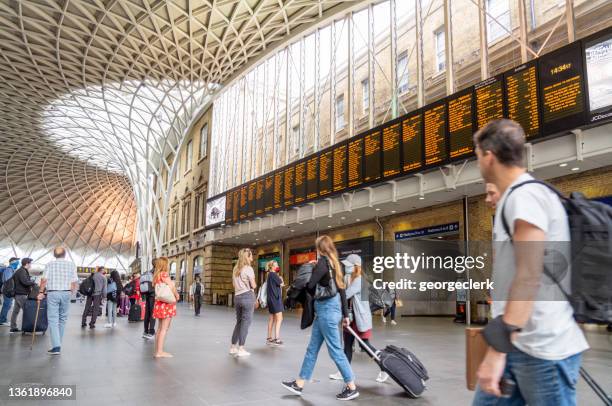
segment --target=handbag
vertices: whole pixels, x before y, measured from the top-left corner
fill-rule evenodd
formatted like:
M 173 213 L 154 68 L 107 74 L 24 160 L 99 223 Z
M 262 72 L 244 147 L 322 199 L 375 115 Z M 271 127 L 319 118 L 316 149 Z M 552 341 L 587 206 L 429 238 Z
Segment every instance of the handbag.
M 332 272 L 332 267 L 326 257 L 325 257 L 328 267 L 330 277 L 328 286 L 323 286 L 317 283 L 315 290 L 314 299 L 317 300 L 327 299 L 335 296 L 338 292 L 337 288 Z
M 176 303 L 176 298 L 173 291 L 168 284 L 161 282 L 155 285 L 155 296 L 156 300 L 166 303 L 172 304 Z

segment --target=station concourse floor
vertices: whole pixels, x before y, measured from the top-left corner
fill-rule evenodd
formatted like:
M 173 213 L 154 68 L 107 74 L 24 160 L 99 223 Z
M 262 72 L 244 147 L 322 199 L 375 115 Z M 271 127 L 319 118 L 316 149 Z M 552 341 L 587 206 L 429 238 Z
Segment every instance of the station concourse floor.
M 267 311 L 257 310 L 247 342 L 247 348 L 252 354 L 249 358 L 236 359 L 228 355 L 229 340 L 234 324 L 234 309 L 218 306 L 204 306 L 200 317 L 196 318 L 187 304 L 180 304 L 168 336 L 166 350 L 174 354 L 174 359 L 152 359 L 153 342 L 142 339 L 142 323 L 128 323 L 125 317 L 117 319 L 118 328 L 112 330 L 103 328 L 105 317 L 99 318 L 95 330 L 80 329 L 80 314 L 84 304 L 71 305 L 61 356 L 50 356 L 45 353 L 49 347 L 48 336 L 38 336 L 34 348 L 30 351 L 31 336 L 9 335 L 9 327 L 0 327 L 0 405 L 147 405 L 299 405 L 303 406 L 338 405 L 335 394 L 340 392 L 342 383 L 328 380 L 328 375 L 336 370 L 325 349 L 321 350 L 312 383 L 307 384 L 302 398 L 293 396 L 279 385 L 281 380 L 292 379 L 298 374 L 310 331 L 299 330 L 299 318 L 293 312 L 286 312 L 281 335 L 286 345 L 278 348 L 265 346 Z M 377 347 L 393 344 L 407 347 L 417 354 L 429 371 L 428 389 L 420 399 L 409 399 L 391 379 L 382 385 L 374 381 L 379 369 L 364 353 L 356 352 L 353 363 L 361 396 L 350 404 L 361 405 L 470 405 L 474 393 L 465 388 L 465 352 L 464 325 L 454 324 L 450 318 L 419 317 L 399 318 L 397 327 L 382 323 L 379 317 L 375 317 L 372 343 Z M 587 334 L 592 349 L 587 352 L 583 364 L 608 392 L 612 391 L 612 335 L 602 328 L 589 328 Z M 76 401 L 6 401 L 7 386 L 16 383 L 77 384 Z M 578 405 L 598 405 L 599 400 L 581 379 L 578 386 Z

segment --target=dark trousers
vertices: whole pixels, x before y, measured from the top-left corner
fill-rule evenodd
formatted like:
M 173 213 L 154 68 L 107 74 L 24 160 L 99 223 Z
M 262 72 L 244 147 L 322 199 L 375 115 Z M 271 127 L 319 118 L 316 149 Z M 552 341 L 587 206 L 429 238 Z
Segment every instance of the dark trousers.
M 82 325 L 85 325 L 87 322 L 87 317 L 90 310 L 92 311 L 92 316 L 90 322 L 90 326 L 94 326 L 96 322 L 98 316 L 98 312 L 100 308 L 102 297 L 101 295 L 96 295 L 94 296 L 88 296 L 86 302 L 84 311 L 82 317 Z
M 28 296 L 26 295 L 15 295 L 14 299 L 14 304 L 12 313 L 10 321 L 10 328 L 13 329 L 17 329 L 17 318 L 20 312 L 24 307 Z
M 343 331 L 344 347 L 344 351 L 347 358 L 350 364 L 352 361 L 353 349 L 353 345 L 356 338 L 350 333 L 346 331 Z M 377 352 L 371 344 L 370 344 L 368 339 L 362 339 L 367 346 L 372 350 L 370 351 Z M 364 348 L 360 343 L 360 347 Z
M 391 320 L 395 320 L 396 310 L 396 304 L 395 299 L 393 303 L 390 307 L 388 307 L 384 313 L 384 317 L 387 317 L 390 313 L 391 317 Z
M 199 315 L 200 314 L 201 304 L 201 295 L 194 294 L 194 305 L 195 315 Z
M 155 299 L 152 294 L 147 294 L 143 296 L 145 303 L 144 328 L 144 333 L 154 335 L 155 333 L 155 320 L 152 316 L 154 307 Z

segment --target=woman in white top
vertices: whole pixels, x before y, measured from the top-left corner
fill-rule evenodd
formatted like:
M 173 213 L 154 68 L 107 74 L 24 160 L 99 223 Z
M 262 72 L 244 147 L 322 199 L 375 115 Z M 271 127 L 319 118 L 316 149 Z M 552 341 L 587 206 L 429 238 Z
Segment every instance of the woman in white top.
M 252 321 L 256 300 L 254 292 L 256 288 L 255 275 L 252 266 L 253 256 L 250 249 L 245 248 L 238 251 L 238 260 L 233 270 L 234 301 L 236 312 L 236 323 L 231 340 L 230 355 L 241 357 L 251 355 L 244 348 L 249 327 Z

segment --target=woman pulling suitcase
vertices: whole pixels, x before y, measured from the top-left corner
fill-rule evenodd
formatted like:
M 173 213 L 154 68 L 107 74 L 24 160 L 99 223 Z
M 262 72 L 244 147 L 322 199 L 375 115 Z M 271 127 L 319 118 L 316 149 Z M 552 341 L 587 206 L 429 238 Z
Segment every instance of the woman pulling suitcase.
M 306 289 L 314 298 L 315 317 L 312 329 L 310 342 L 307 349 L 298 378 L 292 381 L 282 382 L 283 387 L 297 395 L 302 395 L 304 384 L 311 379 L 319 351 L 324 341 L 327 346 L 328 352 L 341 374 L 346 385 L 341 393 L 335 397 L 339 400 L 351 400 L 360 396 L 354 381 L 354 375 L 349 362 L 342 348 L 338 326 L 341 320 L 345 326 L 349 326 L 348 309 L 343 278 L 337 252 L 333 242 L 329 236 L 325 235 L 316 239 L 315 243 L 319 258 Z

